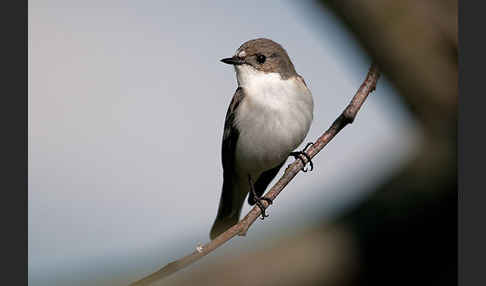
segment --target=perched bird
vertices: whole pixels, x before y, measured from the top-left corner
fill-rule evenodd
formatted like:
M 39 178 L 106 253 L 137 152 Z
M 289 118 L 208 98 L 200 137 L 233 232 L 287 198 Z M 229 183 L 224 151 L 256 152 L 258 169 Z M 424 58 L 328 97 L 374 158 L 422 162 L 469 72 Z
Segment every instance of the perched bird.
M 300 155 L 304 156 L 312 163 L 305 151 L 291 152 L 302 143 L 310 127 L 313 117 L 313 98 L 302 77 L 298 75 L 285 49 L 279 44 L 269 39 L 259 38 L 245 42 L 239 47 L 233 57 L 222 59 L 223 63 L 234 65 L 238 86 L 227 111 L 226 115 L 222 145 L 223 185 L 217 216 L 210 233 L 210 239 L 214 238 L 238 222 L 241 211 L 245 198 L 249 192 L 248 203 L 252 205 L 256 204 L 262 209 L 262 218 L 266 216 L 260 200 L 272 201 L 262 197 L 265 190 L 290 155 L 300 159 L 304 162 Z

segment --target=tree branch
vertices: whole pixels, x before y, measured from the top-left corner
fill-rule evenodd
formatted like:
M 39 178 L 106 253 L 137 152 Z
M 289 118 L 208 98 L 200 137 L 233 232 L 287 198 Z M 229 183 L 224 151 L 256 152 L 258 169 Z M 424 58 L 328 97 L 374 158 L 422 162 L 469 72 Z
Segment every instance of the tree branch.
M 202 246 L 198 246 L 194 252 L 180 259 L 170 263 L 159 270 L 142 279 L 130 284 L 133 285 L 148 285 L 152 282 L 162 279 L 202 258 L 235 236 L 240 235 L 244 236 L 249 228 L 261 213 L 260 207 L 255 206 L 241 221 L 208 243 Z M 347 124 L 351 124 L 354 120 L 359 110 L 370 93 L 375 90 L 379 75 L 379 71 L 375 64 L 372 64 L 364 81 L 347 107 L 324 134 L 319 137 L 314 144 L 307 149 L 307 153 L 311 159 L 330 142 L 340 130 L 344 128 Z M 302 160 L 298 159 L 287 167 L 282 177 L 273 186 L 264 197 L 274 200 L 285 187 L 301 170 L 304 166 Z M 270 206 L 267 201 L 262 200 L 262 204 L 266 207 Z M 305 161 L 307 164 L 307 160 L 303 157 Z

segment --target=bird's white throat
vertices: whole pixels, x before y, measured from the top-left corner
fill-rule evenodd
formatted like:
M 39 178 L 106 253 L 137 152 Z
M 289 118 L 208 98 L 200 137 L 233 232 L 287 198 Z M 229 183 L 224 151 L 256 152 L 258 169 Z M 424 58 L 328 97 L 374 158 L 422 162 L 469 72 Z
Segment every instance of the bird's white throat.
M 257 86 L 261 88 L 267 85 L 272 85 L 272 83 L 278 84 L 279 81 L 283 80 L 280 75 L 281 74 L 275 73 L 266 73 L 262 71 L 257 70 L 251 66 L 245 64 L 243 65 L 236 65 L 235 68 L 238 86 L 243 87 L 252 88 Z

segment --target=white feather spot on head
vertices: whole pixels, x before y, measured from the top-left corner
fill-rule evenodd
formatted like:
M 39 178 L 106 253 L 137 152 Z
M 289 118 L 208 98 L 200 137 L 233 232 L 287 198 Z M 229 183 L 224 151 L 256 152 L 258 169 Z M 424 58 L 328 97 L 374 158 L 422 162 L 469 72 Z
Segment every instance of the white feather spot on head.
M 237 56 L 241 58 L 244 58 L 246 56 L 246 52 L 243 50 L 244 51 L 239 52 Z

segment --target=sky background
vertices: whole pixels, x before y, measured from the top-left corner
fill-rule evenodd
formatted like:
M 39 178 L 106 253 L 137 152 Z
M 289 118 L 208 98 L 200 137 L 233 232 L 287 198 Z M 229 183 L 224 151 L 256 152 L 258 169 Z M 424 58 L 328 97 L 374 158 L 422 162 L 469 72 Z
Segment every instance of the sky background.
M 222 181 L 221 144 L 225 112 L 237 85 L 233 68 L 220 62 L 221 58 L 231 56 L 244 41 L 260 37 L 272 38 L 286 49 L 299 74 L 303 76 L 314 97 L 314 122 L 304 143 L 315 140 L 343 110 L 364 79 L 371 61 L 341 24 L 333 15 L 310 2 L 258 1 L 213 1 L 206 3 L 190 1 L 110 1 L 32 0 L 29 4 L 29 184 L 28 218 L 29 285 L 125 285 L 194 250 L 197 244 L 207 242 L 219 201 Z M 410 157 L 421 137 L 416 125 L 400 104 L 400 99 L 386 77 L 382 77 L 375 92 L 367 100 L 353 124 L 347 127 L 314 159 L 315 171 L 300 174 L 290 183 L 268 211 L 269 218 L 255 223 L 245 238 L 237 238 L 198 263 L 208 263 L 213 259 L 260 245 L 262 240 L 294 233 L 325 218 L 331 219 L 345 208 L 356 203 Z

